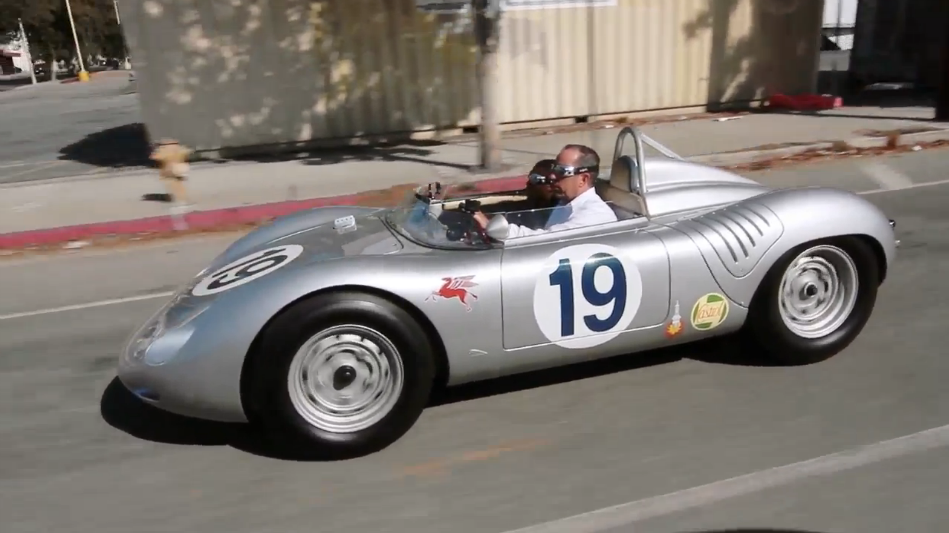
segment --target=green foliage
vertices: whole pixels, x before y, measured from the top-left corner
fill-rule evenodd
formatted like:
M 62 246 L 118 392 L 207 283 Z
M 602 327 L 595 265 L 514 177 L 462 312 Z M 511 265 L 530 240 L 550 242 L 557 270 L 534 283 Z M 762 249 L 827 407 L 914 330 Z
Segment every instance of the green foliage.
M 12 35 L 18 33 L 18 19 L 21 19 L 34 57 L 48 59 L 67 60 L 75 57 L 75 48 L 65 0 L 0 0 L 0 34 Z M 106 57 L 123 57 L 125 48 L 124 41 L 116 18 L 113 0 L 69 0 L 83 55 L 100 54 Z

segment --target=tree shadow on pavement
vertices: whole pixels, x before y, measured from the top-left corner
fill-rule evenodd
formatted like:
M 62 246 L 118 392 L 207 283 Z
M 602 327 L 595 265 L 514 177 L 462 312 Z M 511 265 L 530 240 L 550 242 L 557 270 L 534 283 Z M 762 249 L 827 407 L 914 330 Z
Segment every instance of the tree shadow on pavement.
M 253 455 L 288 461 L 317 462 L 335 460 L 296 449 L 248 424 L 236 424 L 213 422 L 179 416 L 149 405 L 136 397 L 115 377 L 106 388 L 100 400 L 100 416 L 112 427 L 139 439 L 158 443 L 193 446 L 228 446 Z M 435 392 L 429 404 L 429 408 L 592 378 L 689 359 L 711 363 L 747 366 L 766 366 L 758 355 L 744 349 L 736 339 L 723 337 L 685 345 L 540 371 L 464 385 Z
M 433 140 L 413 140 L 409 139 L 402 142 L 380 143 L 362 146 L 311 148 L 296 150 L 281 149 L 281 151 L 266 153 L 266 148 L 254 147 L 254 152 L 243 156 L 238 152 L 231 154 L 226 151 L 221 154 L 226 160 L 241 161 L 265 162 L 299 161 L 303 164 L 310 166 L 332 165 L 350 162 L 366 162 L 377 161 L 392 162 L 401 161 L 466 170 L 472 166 L 443 159 L 432 159 L 438 153 L 431 148 L 445 146 L 449 143 Z
M 295 161 L 308 166 L 332 165 L 350 162 L 384 161 L 389 162 L 401 161 L 467 170 L 472 166 L 433 157 L 438 153 L 431 147 L 446 146 L 446 142 L 423 140 L 408 140 L 397 143 L 380 143 L 362 146 L 326 147 L 256 146 L 249 149 L 221 150 L 214 155 L 213 163 L 240 162 L 270 163 Z M 98 131 L 60 149 L 58 159 L 78 162 L 96 167 L 125 168 L 155 167 L 149 158 L 151 148 L 145 126 L 139 122 Z M 203 156 L 198 152 L 196 160 Z
M 99 131 L 91 134 L 78 141 L 60 149 L 60 160 L 67 160 L 100 167 L 119 168 L 154 166 L 149 157 L 151 151 L 144 123 L 132 123 Z

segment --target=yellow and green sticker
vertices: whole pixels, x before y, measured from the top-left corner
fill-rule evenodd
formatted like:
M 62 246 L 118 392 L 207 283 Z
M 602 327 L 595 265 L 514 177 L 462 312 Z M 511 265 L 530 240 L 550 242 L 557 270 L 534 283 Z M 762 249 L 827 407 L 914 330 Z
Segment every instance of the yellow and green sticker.
M 693 307 L 691 315 L 691 322 L 694 329 L 701 331 L 707 331 L 715 328 L 725 321 L 729 310 L 729 304 L 727 300 L 723 295 L 716 293 L 709 293 L 698 299 Z

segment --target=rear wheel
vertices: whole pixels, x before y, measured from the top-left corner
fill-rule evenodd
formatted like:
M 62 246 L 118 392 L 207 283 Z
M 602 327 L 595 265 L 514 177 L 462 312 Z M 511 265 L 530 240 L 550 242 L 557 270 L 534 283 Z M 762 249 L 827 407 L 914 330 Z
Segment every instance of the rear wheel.
M 860 333 L 872 314 L 879 284 L 880 271 L 875 254 L 867 243 L 856 237 L 842 237 L 806 243 L 792 250 L 779 259 L 762 282 L 749 310 L 748 327 L 751 339 L 777 363 L 794 365 L 811 364 L 829 359 L 847 347 Z
M 426 333 L 407 312 L 388 300 L 369 294 L 347 292 L 322 295 L 299 302 L 281 314 L 268 326 L 254 356 L 253 399 L 258 419 L 299 448 L 321 455 L 336 457 L 356 456 L 380 450 L 397 440 L 413 426 L 427 404 L 435 373 L 434 351 Z

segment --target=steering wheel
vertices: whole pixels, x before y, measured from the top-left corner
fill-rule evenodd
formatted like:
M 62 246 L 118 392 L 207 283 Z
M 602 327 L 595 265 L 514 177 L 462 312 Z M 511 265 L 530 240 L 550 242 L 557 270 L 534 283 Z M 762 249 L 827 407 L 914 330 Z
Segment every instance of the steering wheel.
M 474 229 L 466 232 L 466 238 L 472 244 L 474 240 L 474 235 L 476 235 L 485 243 L 491 242 L 487 234 L 485 229 L 476 223 L 474 223 Z M 481 211 L 481 204 L 478 200 L 470 199 L 466 199 L 459 207 L 460 211 L 467 213 L 473 216 L 476 213 Z

